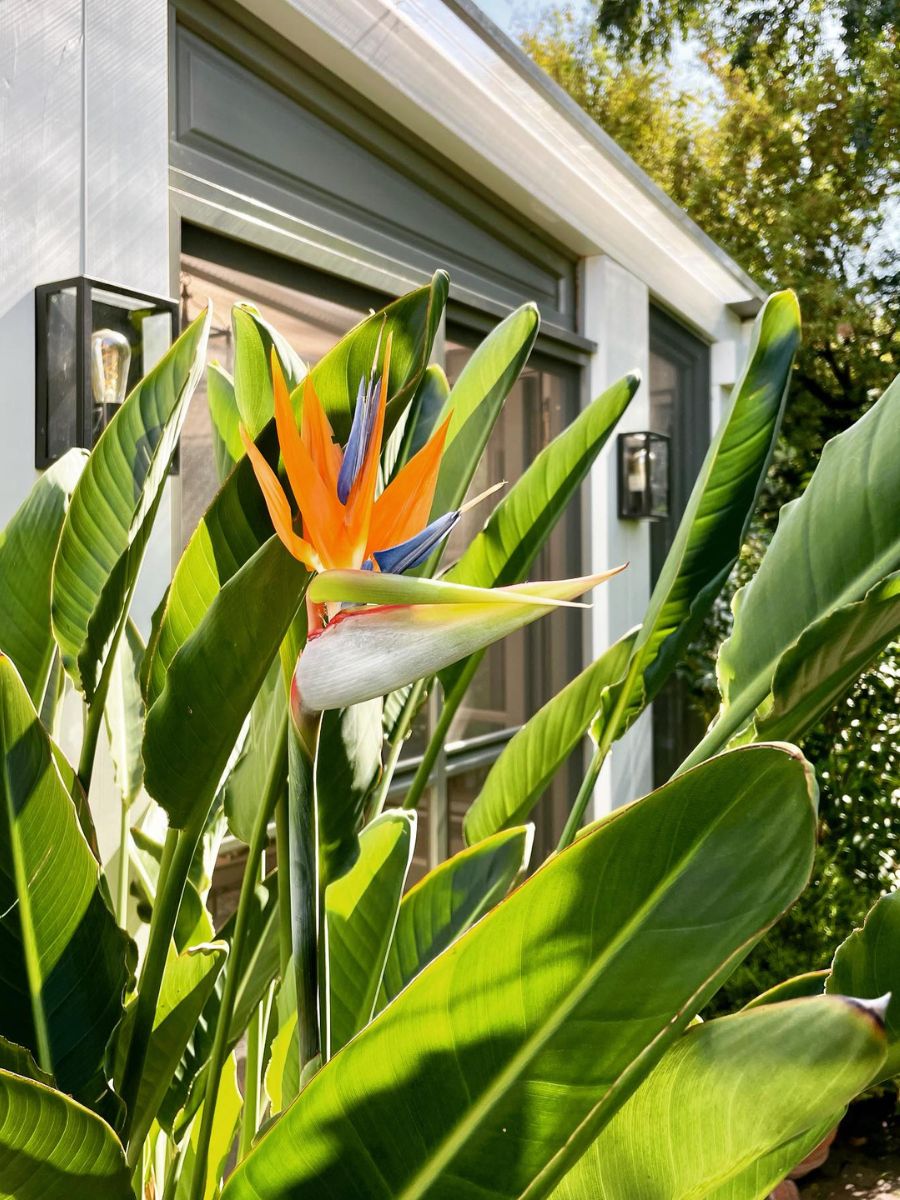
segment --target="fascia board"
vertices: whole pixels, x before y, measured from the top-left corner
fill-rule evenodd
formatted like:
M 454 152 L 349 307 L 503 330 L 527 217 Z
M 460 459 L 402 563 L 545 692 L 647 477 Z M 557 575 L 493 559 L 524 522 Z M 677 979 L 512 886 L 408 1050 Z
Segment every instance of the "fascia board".
M 663 194 L 610 139 L 539 72 L 516 61 L 517 50 L 482 17 L 476 24 L 464 0 L 244 0 L 243 6 L 354 89 L 417 138 L 427 143 L 578 255 L 609 254 L 646 283 L 652 294 L 714 338 L 720 332 L 725 311 L 757 308 L 762 294 L 752 281 Z

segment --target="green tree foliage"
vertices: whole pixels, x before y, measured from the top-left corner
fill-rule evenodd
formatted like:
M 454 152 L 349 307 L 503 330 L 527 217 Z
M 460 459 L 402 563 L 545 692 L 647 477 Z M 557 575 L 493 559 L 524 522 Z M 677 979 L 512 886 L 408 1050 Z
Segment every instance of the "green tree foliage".
M 887 1 L 848 0 L 778 5 L 732 0 L 713 6 L 702 0 L 599 0 L 595 15 L 578 15 L 570 8 L 550 14 L 522 38 L 527 52 L 643 167 L 645 171 L 762 285 L 795 287 L 804 311 L 804 341 L 797 356 L 780 442 L 741 561 L 699 639 L 680 668 L 705 719 L 711 720 L 720 701 L 715 679 L 716 649 L 730 629 L 730 596 L 756 571 L 783 505 L 806 487 L 824 442 L 858 419 L 896 371 L 900 354 L 900 161 L 895 150 L 900 111 L 896 35 Z M 900 769 L 894 744 L 900 727 L 900 652 L 895 646 L 803 744 L 820 780 L 820 842 L 812 885 L 785 920 L 762 942 L 716 999 L 722 1012 L 790 975 L 828 964 L 834 944 L 847 935 L 878 896 L 896 885 L 900 868 Z
M 867 52 L 851 60 L 835 26 L 833 38 L 819 36 L 802 66 L 761 36 L 737 64 L 726 22 L 693 19 L 693 36 L 669 60 L 669 40 L 628 52 L 600 31 L 610 26 L 612 9 L 601 4 L 599 25 L 566 9 L 548 16 L 522 38 L 527 51 L 736 261 L 767 289 L 790 286 L 801 296 L 805 329 L 786 416 L 775 493 L 764 511 L 774 517 L 780 501 L 807 481 L 822 443 L 858 418 L 896 373 L 900 351 L 900 278 L 896 250 L 900 176 L 895 137 L 900 111 L 895 34 L 887 25 L 867 40 Z M 663 0 L 639 11 L 655 30 L 677 31 L 697 7 Z M 751 12 L 744 3 L 734 12 Z

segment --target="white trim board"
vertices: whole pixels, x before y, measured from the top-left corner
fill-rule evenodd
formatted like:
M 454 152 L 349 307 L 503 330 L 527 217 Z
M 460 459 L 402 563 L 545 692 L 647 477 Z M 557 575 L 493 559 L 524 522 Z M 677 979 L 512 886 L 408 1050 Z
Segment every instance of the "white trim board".
M 373 105 L 491 190 L 577 255 L 609 254 L 647 285 L 650 294 L 714 341 L 731 327 L 734 314 L 749 315 L 763 297 L 752 281 L 657 188 L 618 147 L 466 0 L 263 0 L 239 0 L 243 7 L 372 101 Z

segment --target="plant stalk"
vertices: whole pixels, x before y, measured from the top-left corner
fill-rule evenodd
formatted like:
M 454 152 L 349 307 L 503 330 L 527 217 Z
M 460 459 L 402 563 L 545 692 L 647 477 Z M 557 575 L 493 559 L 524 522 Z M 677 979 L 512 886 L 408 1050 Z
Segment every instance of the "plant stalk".
M 117 880 L 116 905 L 116 916 L 118 924 L 122 929 L 126 928 L 129 887 L 129 848 L 130 834 L 129 807 L 122 799 L 120 818 L 119 857 Z
M 211 1136 L 221 1076 L 228 1050 L 228 1040 L 240 978 L 240 970 L 251 910 L 251 904 L 259 876 L 259 865 L 266 848 L 269 824 L 277 798 L 282 789 L 287 763 L 287 713 L 285 718 L 253 829 L 239 898 L 231 947 L 225 966 L 225 981 L 209 1064 L 190 1192 L 191 1200 L 203 1200 Z
M 137 579 L 134 579 L 125 598 L 122 618 L 112 638 L 93 699 L 89 704 L 85 723 L 78 769 L 78 777 L 86 797 L 89 795 L 91 779 L 98 741 L 115 658 L 126 624 Z
M 426 682 L 423 678 L 412 685 L 398 719 L 388 754 L 374 799 L 372 809 L 372 818 L 379 816 L 384 808 L 397 763 L 425 686 Z
M 170 828 L 167 833 L 162 855 L 155 902 L 151 918 L 148 946 L 138 986 L 134 1021 L 122 1078 L 121 1094 L 127 1111 L 122 1140 L 127 1142 L 134 1123 L 136 1104 L 168 952 L 190 867 L 205 824 L 206 811 L 203 820 L 184 830 Z M 135 1165 L 140 1157 L 142 1139 L 138 1139 L 137 1144 L 128 1146 L 128 1165 Z
M 278 867 L 278 897 L 280 972 L 282 979 L 286 978 L 289 967 L 292 949 L 291 897 L 289 864 L 290 852 L 288 798 L 283 791 L 277 801 L 275 811 L 276 841 L 276 856 Z
M 608 752 L 597 745 L 588 768 L 578 792 L 575 802 L 570 812 L 558 845 L 557 851 L 564 849 L 573 841 L 581 825 L 583 817 L 592 795 Z
M 245 1069 L 244 1103 L 242 1112 L 238 1154 L 238 1161 L 242 1160 L 250 1150 L 259 1123 L 261 1102 L 261 1075 L 267 1004 L 264 998 L 253 1014 L 247 1030 L 247 1045 Z M 256 882 L 261 883 L 265 877 L 265 847 L 259 859 Z
M 291 722 L 289 758 L 289 861 L 292 934 L 292 952 L 298 1016 L 300 1071 L 319 1056 L 326 1042 L 327 1032 L 323 1027 L 326 1014 L 325 1006 L 320 1010 L 320 991 L 326 984 L 320 977 L 320 914 L 323 907 L 318 865 L 318 826 L 314 784 L 315 759 L 322 714 L 310 715 L 301 713 L 302 728 Z
M 416 808 L 428 784 L 434 765 L 443 746 L 444 740 L 460 704 L 483 657 L 483 651 L 471 655 L 467 661 L 458 680 L 444 700 L 440 715 L 423 757 L 404 800 L 403 808 L 408 809 Z
M 632 659 L 627 673 L 621 685 L 615 706 L 608 720 L 605 724 L 590 764 L 566 823 L 557 847 L 557 853 L 569 846 L 574 839 L 580 827 L 604 763 L 611 747 L 616 738 L 634 684 L 642 667 L 641 655 L 635 655 Z

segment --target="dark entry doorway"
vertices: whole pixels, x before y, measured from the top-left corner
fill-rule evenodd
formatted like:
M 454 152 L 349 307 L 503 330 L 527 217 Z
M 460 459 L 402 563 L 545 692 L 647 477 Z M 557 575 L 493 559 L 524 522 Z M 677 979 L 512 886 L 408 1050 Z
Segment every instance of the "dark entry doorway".
M 653 584 L 658 578 L 703 461 L 710 439 L 710 375 L 708 346 L 660 309 L 650 308 L 650 428 L 670 436 L 670 513 L 666 520 L 653 523 L 651 530 L 651 571 Z M 681 680 L 672 678 L 653 703 L 653 764 L 654 784 L 658 786 L 667 780 L 693 747 L 703 731 L 699 716 L 691 709 L 686 688 Z

